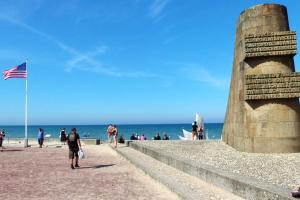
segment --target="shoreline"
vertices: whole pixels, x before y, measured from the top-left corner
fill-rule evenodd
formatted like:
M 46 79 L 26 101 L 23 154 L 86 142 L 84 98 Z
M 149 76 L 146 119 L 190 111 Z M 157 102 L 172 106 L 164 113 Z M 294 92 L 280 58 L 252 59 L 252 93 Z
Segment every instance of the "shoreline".
M 3 146 L 4 148 L 9 147 L 24 147 L 24 138 L 10 138 L 9 140 L 5 138 L 3 141 Z M 67 146 L 66 142 L 64 145 L 59 138 L 48 138 L 50 139 L 45 139 L 43 145 L 45 147 L 55 146 L 58 147 Z M 83 146 L 90 145 L 96 145 L 96 140 L 98 139 L 89 138 L 87 139 L 81 139 L 81 142 Z M 34 138 L 28 138 L 28 143 L 29 147 L 39 147 L 38 140 Z M 103 144 L 107 143 L 107 140 L 100 140 L 100 143 L 98 144 Z

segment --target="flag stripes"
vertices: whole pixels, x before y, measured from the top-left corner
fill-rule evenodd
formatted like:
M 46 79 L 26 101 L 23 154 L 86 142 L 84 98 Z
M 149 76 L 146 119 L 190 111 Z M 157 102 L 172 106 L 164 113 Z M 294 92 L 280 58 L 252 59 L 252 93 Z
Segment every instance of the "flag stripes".
M 10 78 L 27 78 L 26 62 L 22 64 L 12 68 L 8 70 L 6 70 L 3 72 L 3 76 L 4 80 L 6 80 Z

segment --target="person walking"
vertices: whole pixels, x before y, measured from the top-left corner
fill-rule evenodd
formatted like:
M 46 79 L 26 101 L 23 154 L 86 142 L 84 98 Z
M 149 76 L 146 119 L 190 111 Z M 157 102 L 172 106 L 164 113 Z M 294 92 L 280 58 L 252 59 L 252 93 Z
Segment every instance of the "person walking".
M 116 125 L 112 126 L 114 127 L 113 131 L 114 139 L 114 147 L 117 148 L 118 138 L 118 129 Z
M 5 135 L 5 131 L 4 128 L 1 132 L 0 130 L 0 146 L 2 152 L 4 148 L 3 147 L 3 142 Z
M 198 126 L 196 121 L 194 121 L 194 123 L 192 125 L 192 140 L 196 140 L 194 139 L 197 138 L 197 134 Z
M 67 129 L 63 128 L 60 133 L 60 140 L 65 146 L 66 138 L 67 140 L 66 130 Z
M 80 167 L 78 163 L 78 152 L 80 148 L 81 150 L 81 145 L 79 133 L 78 135 L 76 128 L 72 128 L 72 129 L 71 133 L 69 133 L 66 140 L 69 148 L 69 157 L 71 169 L 75 169 L 74 166 L 74 156 L 75 158 L 75 167 L 79 168 Z
M 107 130 L 108 142 L 111 143 L 112 143 L 114 130 L 114 126 L 111 124 L 109 124 Z
M 199 140 L 203 140 L 204 138 L 204 129 L 202 125 L 201 125 L 199 129 L 198 130 L 198 136 Z
M 44 130 L 41 128 L 39 128 L 38 135 L 38 139 L 37 137 L 39 146 L 41 149 L 44 141 Z

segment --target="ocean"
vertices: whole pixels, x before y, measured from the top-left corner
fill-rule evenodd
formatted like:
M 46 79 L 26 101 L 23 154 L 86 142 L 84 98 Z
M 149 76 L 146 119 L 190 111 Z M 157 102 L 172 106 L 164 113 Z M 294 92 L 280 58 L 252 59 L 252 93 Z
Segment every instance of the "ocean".
M 148 139 L 152 139 L 157 133 L 160 133 L 161 137 L 165 134 L 169 135 L 171 140 L 177 140 L 179 139 L 178 135 L 182 135 L 182 129 L 186 130 L 191 131 L 191 124 L 146 124 L 142 125 L 118 125 L 119 135 L 123 135 L 124 139 L 129 139 L 132 133 L 144 134 Z M 105 140 L 107 139 L 106 132 L 107 126 L 105 125 L 49 125 L 45 125 L 41 126 L 28 126 L 28 138 L 37 138 L 38 128 L 43 128 L 46 134 L 50 134 L 52 139 L 59 138 L 61 128 L 66 128 L 68 134 L 72 128 L 75 127 L 80 135 L 81 138 L 85 138 Z M 205 131 L 208 135 L 209 139 L 220 139 L 223 126 L 223 123 L 205 123 Z M 6 135 L 6 139 L 20 138 L 24 138 L 24 126 L 0 126 L 0 129 L 5 129 Z

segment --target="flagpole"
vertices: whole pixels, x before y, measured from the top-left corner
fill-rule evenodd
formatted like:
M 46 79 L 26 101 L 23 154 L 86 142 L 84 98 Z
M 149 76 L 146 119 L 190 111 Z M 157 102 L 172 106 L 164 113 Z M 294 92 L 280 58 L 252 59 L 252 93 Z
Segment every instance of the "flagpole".
M 27 64 L 27 60 L 25 61 L 26 65 L 26 82 L 25 86 L 26 84 L 25 89 L 25 134 L 24 147 L 27 148 L 28 146 L 28 75 Z

